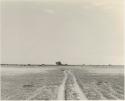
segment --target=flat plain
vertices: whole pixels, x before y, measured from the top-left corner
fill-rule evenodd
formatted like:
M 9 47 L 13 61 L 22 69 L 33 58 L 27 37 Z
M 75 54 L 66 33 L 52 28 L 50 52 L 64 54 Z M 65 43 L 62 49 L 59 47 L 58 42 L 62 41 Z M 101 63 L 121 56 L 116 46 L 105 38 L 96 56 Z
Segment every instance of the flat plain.
M 124 66 L 2 66 L 1 71 L 1 99 L 4 100 L 119 100 L 124 100 Z

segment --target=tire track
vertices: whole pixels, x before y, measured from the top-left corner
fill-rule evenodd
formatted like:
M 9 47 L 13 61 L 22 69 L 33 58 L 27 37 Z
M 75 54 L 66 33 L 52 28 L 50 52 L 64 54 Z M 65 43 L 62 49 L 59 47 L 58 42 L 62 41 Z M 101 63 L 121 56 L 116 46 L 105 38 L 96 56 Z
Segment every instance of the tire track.
M 65 83 L 67 79 L 67 73 L 66 72 L 68 71 L 64 71 L 64 78 L 62 83 L 58 89 L 57 100 L 64 100 L 65 98 Z M 31 100 L 32 99 L 41 93 L 44 88 L 46 88 L 46 86 L 42 86 L 44 87 L 41 87 L 34 91 L 32 95 L 31 95 L 25 100 Z
M 72 75 L 74 74 L 70 72 L 72 71 L 68 71 L 68 73 L 72 76 L 74 84 L 73 82 L 73 85 L 74 89 L 77 94 L 79 99 L 82 100 L 87 100 L 86 96 L 85 95 L 82 91 L 79 85 L 78 84 L 76 79 L 74 75 Z
M 66 98 L 70 96 L 67 96 L 65 92 L 66 92 L 66 83 L 69 83 L 68 84 L 69 86 L 67 87 L 70 87 L 71 92 L 68 92 L 70 95 L 72 99 L 73 100 L 77 99 L 82 100 L 87 100 L 86 96 L 84 94 L 79 86 L 75 77 L 71 72 L 72 71 L 69 71 L 65 70 L 64 72 L 65 76 L 62 83 L 59 88 L 57 98 L 57 100 L 65 100 L 68 99 Z M 68 78 L 72 79 L 73 83 L 70 82 L 70 85 L 69 82 L 66 81 L 68 80 Z M 77 98 L 72 96 L 75 96 L 72 94 L 77 94 Z
M 67 75 L 67 71 L 64 71 L 64 75 L 65 75 L 62 83 L 59 88 L 57 98 L 57 100 L 65 100 L 65 84 L 68 77 Z
M 80 87 L 74 74 L 69 70 L 62 71 L 64 72 L 64 78 L 61 85 L 58 87 L 58 91 L 57 93 L 56 100 L 68 100 L 66 99 L 73 100 L 86 100 L 88 99 Z M 92 86 L 94 90 L 95 91 L 99 94 L 100 98 L 100 99 L 105 100 L 108 98 L 104 96 L 106 93 L 105 91 L 104 93 L 102 87 L 97 86 L 94 82 L 92 85 Z M 110 86 L 112 85 L 105 85 L 107 89 L 108 87 L 109 91 L 109 96 L 110 96 L 114 99 L 118 100 L 119 99 L 116 95 L 115 97 L 115 94 L 118 95 L 116 91 L 115 93 L 115 90 Z M 33 94 L 28 97 L 27 100 L 31 100 L 42 92 L 45 87 L 46 89 L 46 86 L 44 86 L 37 89 L 37 90 L 33 92 Z

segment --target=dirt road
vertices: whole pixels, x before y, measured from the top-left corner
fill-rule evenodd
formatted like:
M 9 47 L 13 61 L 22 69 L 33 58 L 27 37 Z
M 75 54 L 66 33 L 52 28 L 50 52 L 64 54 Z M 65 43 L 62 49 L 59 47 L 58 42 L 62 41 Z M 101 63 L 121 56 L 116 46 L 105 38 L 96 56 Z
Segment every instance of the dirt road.
M 46 95 L 50 98 L 48 99 L 64 100 L 86 100 L 88 99 L 87 94 L 82 90 L 84 89 L 81 89 L 75 76 L 72 71 L 68 70 L 64 70 L 63 73 L 64 71 L 64 79 L 62 81 L 61 85 L 54 88 L 57 90 L 55 91 L 56 93 L 51 92 L 49 89 L 49 91 L 47 92 L 51 93 Z M 47 88 L 45 85 L 44 87 L 38 88 L 32 95 L 28 96 L 27 100 L 40 99 L 41 99 L 45 96 L 41 96 L 45 93 L 41 93 L 45 91 L 43 90 L 47 90 Z M 94 94 L 98 93 L 98 94 L 100 98 L 101 99 L 106 100 L 107 98 L 102 94 L 104 93 L 100 87 L 93 83 L 93 85 L 95 93 L 92 94 Z M 121 95 L 116 94 L 118 93 L 114 91 L 109 85 L 105 85 L 106 88 L 110 90 L 108 91 L 112 91 L 109 94 L 110 97 L 112 97 L 112 99 L 117 99 L 115 100 L 120 99 L 116 96 L 114 96 L 114 94 L 119 96 Z M 82 83 L 85 86 L 82 88 L 86 89 L 85 87 L 87 86 Z M 89 89 L 91 88 L 90 86 Z M 50 86 L 49 88 L 50 89 Z M 92 90 L 91 91 L 92 93 Z
M 61 86 L 59 87 L 57 99 L 60 100 L 83 100 L 87 99 L 79 86 L 75 77 L 71 71 L 64 71 L 65 77 L 63 81 Z
M 62 83 L 59 88 L 58 91 L 57 100 L 64 100 L 65 98 L 65 84 L 68 76 L 66 75 L 68 75 L 66 71 L 64 71 L 65 76 Z
M 16 75 L 3 75 L 2 78 L 2 99 L 5 100 L 123 100 L 124 98 L 124 93 L 123 78 L 125 78 L 121 75 L 114 75 L 113 73 L 113 77 L 110 73 L 110 75 L 106 74 L 106 75 L 97 74 L 93 73 L 89 73 L 86 69 L 82 69 L 62 68 L 49 71 L 42 73 L 37 72 L 35 71 L 43 70 L 38 68 L 39 70 L 34 71 L 37 73 L 24 73 L 24 71 L 22 70 L 24 74 Z M 14 73 L 9 73 L 12 74 Z
M 99 99 L 98 98 L 103 100 L 112 99 L 117 100 L 124 99 L 124 96 L 121 94 L 120 94 L 114 90 L 110 84 L 110 83 L 101 82 L 103 83 L 98 85 L 96 84 L 95 83 L 95 82 L 91 84 L 87 84 L 89 85 L 87 87 L 86 83 L 82 83 L 83 88 L 81 90 L 81 88 L 78 83 L 78 81 L 72 71 L 68 70 L 65 70 L 64 72 L 65 76 L 63 81 L 61 85 L 58 90 L 58 95 L 57 100 L 85 100 L 94 99 L 95 96 L 95 99 Z M 90 96 L 94 98 L 87 97 Z M 106 90 L 107 88 L 107 92 Z

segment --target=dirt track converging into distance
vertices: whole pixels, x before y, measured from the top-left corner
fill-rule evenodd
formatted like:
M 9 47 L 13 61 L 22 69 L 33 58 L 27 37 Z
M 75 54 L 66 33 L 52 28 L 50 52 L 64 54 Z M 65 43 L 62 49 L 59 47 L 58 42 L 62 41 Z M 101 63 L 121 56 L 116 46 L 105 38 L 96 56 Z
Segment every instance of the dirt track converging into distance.
M 59 90 L 57 99 L 60 100 L 67 100 L 65 99 L 72 100 L 83 100 L 87 99 L 83 93 L 77 82 L 75 77 L 71 71 L 64 71 L 65 75 L 63 82 L 59 88 Z M 67 88 L 68 89 L 69 89 L 71 90 L 67 92 L 69 94 L 66 94 Z M 73 80 L 71 82 L 69 81 L 68 83 L 68 80 Z
M 108 68 L 101 68 L 97 67 L 90 69 L 89 67 L 87 68 L 76 67 L 78 68 L 72 67 L 57 67 L 49 68 L 51 67 L 41 68 L 24 68 L 24 71 L 23 69 L 14 67 L 15 68 L 5 68 L 3 72 L 2 73 L 2 77 L 1 79 L 2 83 L 1 96 L 2 100 L 124 100 L 124 78 L 123 73 L 120 72 L 112 73 L 107 72 Z M 17 74 L 12 70 L 17 70 L 19 73 L 21 70 L 21 73 Z M 105 69 L 105 73 L 98 72 L 100 71 L 98 70 L 103 70 Z M 114 70 L 119 68 L 113 68 L 113 67 L 108 69 L 110 70 Z

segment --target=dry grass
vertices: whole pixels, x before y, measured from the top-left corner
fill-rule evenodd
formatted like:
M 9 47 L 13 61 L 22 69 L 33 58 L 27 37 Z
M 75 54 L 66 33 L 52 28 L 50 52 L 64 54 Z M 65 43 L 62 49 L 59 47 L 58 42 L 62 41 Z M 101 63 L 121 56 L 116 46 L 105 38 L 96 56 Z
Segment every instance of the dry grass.
M 87 98 L 91 100 L 109 99 L 113 100 L 118 99 L 119 99 L 123 100 L 124 98 L 124 76 L 123 74 L 119 75 L 115 74 L 117 75 L 112 74 L 114 75 L 109 74 L 109 76 L 106 72 L 106 74 L 103 73 L 102 75 L 101 73 L 97 74 L 95 72 L 93 73 L 87 73 L 89 72 L 83 69 L 81 69 L 77 70 L 79 69 L 75 70 L 77 69 L 73 70 L 74 73 L 80 86 L 85 94 L 86 94 Z
M 47 92 L 51 92 L 47 89 L 49 88 L 52 89 L 57 87 L 55 86 L 59 86 L 61 83 L 64 75 L 62 71 L 58 70 L 52 70 L 46 73 L 29 73 L 21 75 L 12 75 L 10 76 L 6 75 L 2 75 L 1 79 L 2 81 L 1 94 L 2 92 L 1 96 L 2 100 L 10 99 L 13 100 L 24 100 L 26 99 L 34 93 L 32 92 L 34 92 L 39 88 L 44 87 L 43 93 L 45 93 L 47 97 L 48 96 L 48 98 L 46 97 L 40 98 L 44 100 L 45 99 L 53 99 L 51 98 L 50 98 L 50 94 L 48 93 L 47 95 Z M 55 94 L 53 93 L 52 93 L 53 95 Z
M 92 100 L 98 100 L 105 99 L 112 100 L 119 99 L 123 100 L 124 98 L 124 77 L 123 73 L 117 72 L 119 73 L 108 73 L 110 72 L 100 73 L 105 69 L 106 69 L 107 72 L 108 68 L 105 68 L 102 69 L 98 67 L 99 68 L 95 68 L 95 67 L 91 69 L 84 66 L 85 67 L 76 67 L 78 66 L 71 68 L 69 66 L 65 67 L 57 67 L 57 66 L 52 69 L 48 70 L 50 71 L 44 72 L 36 70 L 34 74 L 34 72 L 29 72 L 23 73 L 19 75 L 4 75 L 2 72 L 1 83 L 2 84 L 1 91 L 1 96 L 2 100 L 8 100 L 6 99 L 15 100 L 54 100 L 57 98 L 58 90 L 59 86 L 61 85 L 64 78 L 64 70 L 71 71 L 75 76 L 80 87 L 85 95 L 87 99 Z M 73 91 L 73 78 L 69 73 L 65 85 L 65 99 L 70 100 L 76 100 L 79 98 L 78 97 L 75 91 Z M 113 70 L 112 69 L 113 67 L 108 69 Z

